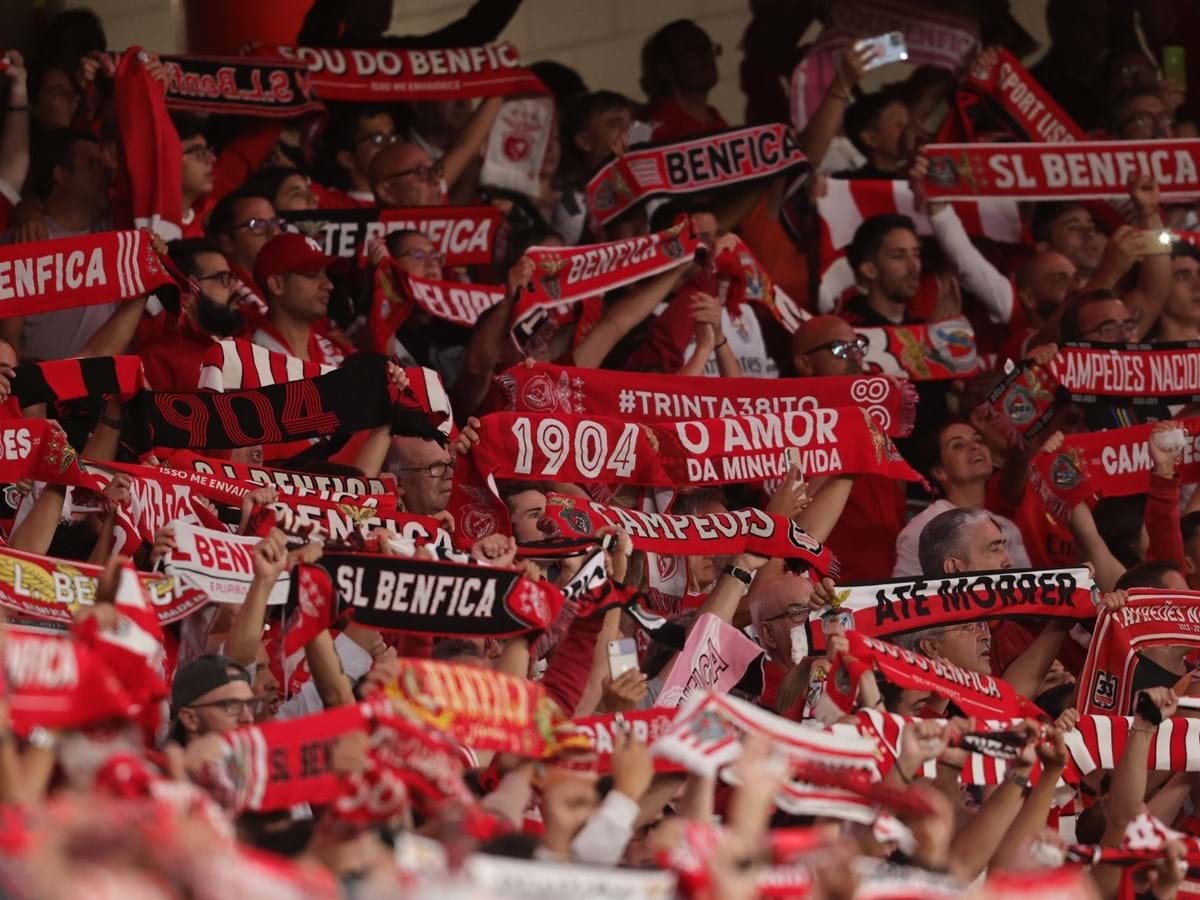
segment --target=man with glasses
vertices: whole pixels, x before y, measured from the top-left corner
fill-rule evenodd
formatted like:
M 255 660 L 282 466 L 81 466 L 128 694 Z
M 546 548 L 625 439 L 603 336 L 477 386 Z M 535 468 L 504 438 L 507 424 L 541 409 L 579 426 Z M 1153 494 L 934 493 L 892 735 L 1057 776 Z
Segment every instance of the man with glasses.
M 410 142 L 386 146 L 376 154 L 369 167 L 369 179 L 376 200 L 381 207 L 398 208 L 444 205 L 444 169 L 441 161 L 435 163 L 424 149 Z
M 826 542 L 841 562 L 843 580 L 849 581 L 887 579 L 895 560 L 895 543 L 905 519 L 905 493 L 903 484 L 880 475 L 861 475 L 856 477 L 844 510 Z M 797 374 L 803 377 L 853 376 L 862 374 L 866 342 L 847 321 L 836 316 L 817 316 L 803 323 L 792 338 L 792 358 Z
M 230 658 L 219 654 L 206 654 L 183 666 L 176 672 L 171 689 L 171 709 L 175 724 L 175 739 L 185 744 L 193 738 L 207 734 L 225 734 L 237 728 L 253 724 L 262 704 L 254 695 L 249 672 Z
M 1117 138 L 1124 140 L 1143 140 L 1168 139 L 1173 136 L 1173 120 L 1156 86 L 1131 89 L 1115 101 L 1112 108 L 1111 132 Z
M 251 283 L 249 273 L 253 272 L 258 255 L 263 246 L 282 231 L 283 225 L 270 199 L 257 193 L 239 190 L 222 198 L 214 208 L 208 223 L 207 235 L 214 239 L 234 270 L 244 282 Z
M 384 465 L 384 470 L 395 475 L 401 488 L 405 511 L 419 515 L 435 515 L 445 510 L 451 493 L 454 463 L 448 448 L 434 439 L 409 436 L 395 436 L 392 440 Z
M 335 183 L 335 188 L 315 186 L 321 208 L 351 208 L 370 207 L 375 205 L 369 174 L 371 162 L 380 151 L 401 142 L 404 138 L 397 132 L 393 116 L 386 108 L 349 104 L 333 112 L 333 119 L 324 134 L 328 174 L 325 176 Z

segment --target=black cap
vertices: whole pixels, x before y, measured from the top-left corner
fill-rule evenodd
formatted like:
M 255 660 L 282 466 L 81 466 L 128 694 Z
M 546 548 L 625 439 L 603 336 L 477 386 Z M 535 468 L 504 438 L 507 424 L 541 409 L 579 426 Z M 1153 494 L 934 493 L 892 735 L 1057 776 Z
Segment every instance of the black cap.
M 176 672 L 171 689 L 171 709 L 175 711 L 190 704 L 208 692 L 238 680 L 250 683 L 251 679 L 247 669 L 227 656 L 213 653 L 203 655 L 181 667 Z

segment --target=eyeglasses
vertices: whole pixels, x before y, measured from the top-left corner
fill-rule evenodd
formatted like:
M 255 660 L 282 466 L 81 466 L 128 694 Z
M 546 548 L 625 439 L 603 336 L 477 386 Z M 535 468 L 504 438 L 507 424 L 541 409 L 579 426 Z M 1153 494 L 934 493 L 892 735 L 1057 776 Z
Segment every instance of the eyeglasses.
M 838 359 L 848 359 L 854 353 L 864 355 L 868 347 L 868 340 L 858 335 L 853 341 L 843 340 L 833 340 L 812 349 L 809 353 L 815 353 L 823 349 L 828 349 L 832 356 Z
M 282 219 L 277 217 L 271 218 L 262 218 L 254 217 L 243 222 L 233 225 L 231 230 L 236 230 L 244 228 L 257 235 L 262 235 L 282 231 L 285 223 Z
M 441 479 L 453 474 L 453 463 L 449 461 L 433 463 L 427 466 L 407 467 L 402 467 L 395 471 L 404 472 L 415 472 L 426 473 L 431 477 L 437 479 Z
M 410 169 L 400 171 L 384 177 L 380 181 L 390 181 L 414 175 L 420 180 L 428 182 L 440 181 L 444 173 L 444 164 L 439 161 L 430 166 L 421 165 Z
M 373 132 L 355 140 L 354 144 L 368 143 L 376 147 L 380 147 L 397 144 L 401 142 L 401 135 L 395 133 Z
M 196 277 L 195 280 L 201 282 L 212 280 L 217 282 L 219 286 L 225 289 L 230 289 L 233 285 L 235 277 L 233 273 L 228 270 L 223 270 L 210 275 Z
M 1172 115 L 1165 113 L 1154 114 L 1147 112 L 1138 112 L 1129 116 L 1120 123 L 1118 130 L 1123 130 L 1129 125 L 1133 124 L 1139 127 L 1150 127 L 1157 126 L 1160 130 L 1165 131 L 1172 127 L 1173 122 Z
M 786 617 L 793 623 L 799 623 L 807 621 L 809 618 L 810 608 L 804 604 L 789 604 L 785 611 L 763 620 L 764 624 L 770 622 Z
M 181 152 L 185 156 L 193 156 L 199 159 L 215 159 L 216 155 L 215 151 L 205 144 L 196 144 L 185 149 Z
M 445 255 L 439 251 L 433 250 L 415 249 L 413 250 L 403 251 L 397 254 L 397 258 L 409 258 L 419 263 L 432 262 L 438 265 L 442 265 L 445 260 Z
M 1140 310 L 1136 310 L 1128 319 L 1122 320 L 1108 319 L 1093 328 L 1080 333 L 1081 338 L 1090 335 L 1096 335 L 1101 342 L 1119 342 L 1125 339 L 1135 337 L 1141 320 Z
M 244 710 L 248 710 L 255 718 L 263 711 L 264 701 L 258 697 L 250 699 L 230 699 L 213 701 L 201 704 L 193 704 L 188 707 L 192 709 L 211 708 L 216 708 L 231 718 L 239 718 Z

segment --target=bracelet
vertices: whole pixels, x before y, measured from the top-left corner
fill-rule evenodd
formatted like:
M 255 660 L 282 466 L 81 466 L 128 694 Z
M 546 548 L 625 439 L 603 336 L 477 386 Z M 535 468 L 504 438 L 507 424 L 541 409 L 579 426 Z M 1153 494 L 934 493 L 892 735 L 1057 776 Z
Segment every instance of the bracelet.
M 714 345 L 714 350 L 719 349 L 724 346 L 729 342 L 727 336 L 721 343 Z
M 1153 726 L 1146 728 L 1140 728 L 1135 725 L 1130 725 L 1130 732 L 1135 732 L 1148 734 L 1152 734 L 1157 731 L 1157 727 Z
M 115 419 L 105 414 L 101 414 L 98 419 L 99 423 L 107 426 L 116 430 L 120 430 L 123 427 L 121 419 Z

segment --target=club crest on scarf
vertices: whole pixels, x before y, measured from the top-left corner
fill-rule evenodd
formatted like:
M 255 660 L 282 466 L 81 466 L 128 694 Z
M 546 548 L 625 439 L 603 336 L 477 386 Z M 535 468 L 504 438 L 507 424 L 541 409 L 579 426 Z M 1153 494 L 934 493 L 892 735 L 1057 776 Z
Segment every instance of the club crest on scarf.
M 554 300 L 560 299 L 562 295 L 562 288 L 559 274 L 567 264 L 565 260 L 554 257 L 544 257 L 539 260 L 539 267 L 543 270 L 544 274 L 540 276 L 541 283 L 549 297 Z
M 976 187 L 975 173 L 967 156 L 963 154 L 957 160 L 950 155 L 936 156 L 930 158 L 927 178 L 934 183 L 944 187 L 951 188 L 964 183 L 970 191 L 974 191 Z
M 948 320 L 931 324 L 929 328 L 929 336 L 933 351 L 933 359 L 952 371 L 962 373 L 970 372 L 979 365 L 973 333 L 963 320 Z

